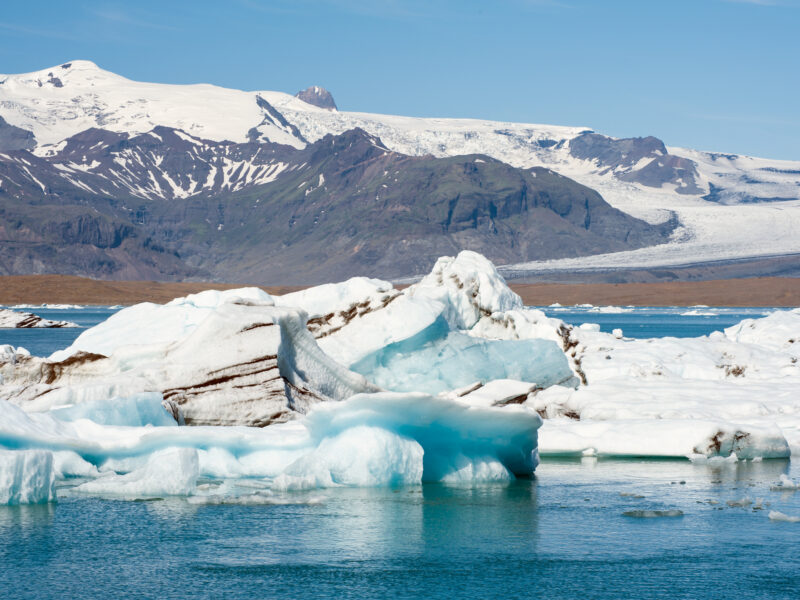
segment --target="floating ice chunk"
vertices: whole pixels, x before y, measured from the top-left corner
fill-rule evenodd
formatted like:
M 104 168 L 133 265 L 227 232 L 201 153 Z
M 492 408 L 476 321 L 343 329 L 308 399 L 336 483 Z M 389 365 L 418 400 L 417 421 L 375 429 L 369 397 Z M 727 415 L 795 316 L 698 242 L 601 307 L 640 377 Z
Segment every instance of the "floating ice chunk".
M 615 306 L 595 306 L 590 308 L 589 312 L 593 312 L 605 314 L 618 314 L 632 312 L 632 309 Z
M 708 456 L 704 454 L 696 454 L 694 453 L 687 456 L 693 464 L 706 465 L 714 467 L 725 466 L 735 466 L 738 464 L 739 460 L 738 456 L 734 453 L 724 457 L 722 456 Z
M 389 486 L 421 483 L 423 474 L 423 450 L 419 443 L 409 438 L 379 427 L 369 426 L 351 427 L 334 436 L 324 439 L 314 451 L 302 457 L 290 465 L 274 480 L 273 488 L 281 490 L 340 486 Z
M 791 479 L 785 474 L 781 474 L 779 483 L 774 485 L 769 488 L 773 491 L 796 491 L 800 490 L 800 483 L 795 482 Z
M 791 516 L 786 514 L 779 511 L 769 511 L 768 518 L 773 521 L 782 522 L 787 522 L 796 523 L 800 522 L 800 516 Z
M 75 323 L 66 321 L 57 321 L 45 319 L 37 315 L 30 313 L 19 312 L 8 309 L 0 308 L 0 328 L 74 328 L 79 326 Z
M 628 517 L 639 518 L 648 518 L 671 517 L 680 517 L 684 515 L 683 511 L 676 509 L 671 509 L 667 510 L 633 510 L 624 512 L 623 515 Z
M 63 421 L 74 421 L 78 419 L 87 419 L 102 425 L 114 425 L 140 427 L 148 425 L 157 426 L 173 426 L 178 425 L 172 415 L 164 408 L 162 394 L 151 392 L 138 394 L 125 398 L 114 398 L 107 400 L 90 401 L 67 407 L 57 408 L 50 411 L 51 415 Z
M 151 454 L 144 467 L 123 475 L 108 475 L 82 484 L 73 491 L 84 493 L 117 496 L 128 498 L 147 498 L 180 495 L 188 495 L 194 492 L 199 474 L 199 464 L 197 452 L 194 448 L 168 448 Z
M 42 503 L 56 501 L 55 488 L 55 477 L 53 453 L 42 450 L 0 450 L 0 505 L 8 505 Z
M 746 496 L 742 498 L 737 500 L 730 500 L 726 502 L 726 505 L 730 507 L 740 507 L 744 508 L 753 504 L 753 501 L 748 497 Z
M 531 475 L 538 463 L 537 444 L 537 430 L 541 424 L 541 419 L 535 411 L 519 404 L 500 408 L 468 407 L 458 402 L 417 393 L 404 394 L 383 392 L 375 394 L 359 394 L 343 402 L 319 404 L 306 417 L 305 424 L 314 440 L 335 437 L 341 432 L 354 427 L 380 427 L 398 436 L 415 441 L 424 450 L 422 481 L 441 481 L 451 473 L 465 466 L 462 456 L 478 465 L 470 471 L 476 478 L 487 474 L 494 480 L 498 471 L 495 466 L 482 467 L 477 463 L 497 462 L 513 475 Z
M 539 451 L 541 455 L 556 456 L 579 456 L 586 448 L 594 448 L 599 456 L 637 456 L 690 458 L 699 459 L 696 455 L 747 458 L 762 456 L 766 458 L 784 458 L 790 456 L 789 446 L 779 429 L 775 427 L 752 427 L 734 426 L 712 421 L 685 419 L 643 419 L 585 420 L 581 414 L 580 421 L 568 418 L 550 418 L 545 420 L 539 436 Z
M 258 490 L 254 492 L 245 494 L 233 494 L 226 490 L 220 490 L 216 493 L 207 495 L 196 495 L 187 498 L 187 503 L 195 505 L 240 505 L 247 506 L 270 505 L 306 505 L 310 506 L 322 504 L 323 500 L 318 496 L 300 496 L 296 494 L 286 495 L 278 495 L 270 490 Z
M 579 327 L 580 330 L 590 332 L 600 332 L 600 325 L 595 323 L 582 323 Z
M 351 368 L 382 388 L 394 391 L 416 391 L 434 394 L 462 387 L 477 380 L 484 383 L 496 379 L 511 379 L 532 382 L 543 388 L 570 380 L 573 376 L 565 355 L 555 342 L 547 340 L 487 340 L 456 332 L 447 332 L 447 323 L 439 321 L 439 330 L 426 330 L 424 334 L 388 346 L 354 364 Z

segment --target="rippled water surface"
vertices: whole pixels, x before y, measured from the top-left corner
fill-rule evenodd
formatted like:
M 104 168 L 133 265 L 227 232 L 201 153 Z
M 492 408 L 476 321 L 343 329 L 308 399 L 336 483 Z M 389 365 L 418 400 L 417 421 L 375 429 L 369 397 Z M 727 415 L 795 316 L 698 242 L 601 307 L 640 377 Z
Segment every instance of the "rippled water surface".
M 800 523 L 772 522 L 766 514 L 771 510 L 800 515 L 800 495 L 769 491 L 782 472 L 800 476 L 785 460 L 712 467 L 681 461 L 584 461 L 542 463 L 535 478 L 510 484 L 467 487 L 428 485 L 390 489 L 340 489 L 275 496 L 273 505 L 193 505 L 182 499 L 135 502 L 64 498 L 56 505 L 0 508 L 0 598 L 119 597 L 336 598 L 795 598 L 800 585 Z M 623 513 L 646 510 L 679 510 L 680 517 L 635 518 Z M 763 497 L 763 509 L 726 505 Z

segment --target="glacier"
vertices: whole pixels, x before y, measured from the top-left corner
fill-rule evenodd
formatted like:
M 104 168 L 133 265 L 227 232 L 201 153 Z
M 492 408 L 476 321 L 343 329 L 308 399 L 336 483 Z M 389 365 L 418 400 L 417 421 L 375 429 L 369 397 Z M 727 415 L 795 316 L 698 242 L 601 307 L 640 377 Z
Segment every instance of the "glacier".
M 0 503 L 49 502 L 60 496 L 140 499 L 179 496 L 198 502 L 267 502 L 275 495 L 322 487 L 403 485 L 431 481 L 461 484 L 532 476 L 541 456 L 652 457 L 727 460 L 784 458 L 800 452 L 800 309 L 778 311 L 699 338 L 630 339 L 590 324 L 574 327 L 523 304 L 491 263 L 475 252 L 439 259 L 429 276 L 402 290 L 382 280 L 358 278 L 279 296 L 254 288 L 202 292 L 161 305 L 145 303 L 126 308 L 81 334 L 72 345 L 45 358 L 11 346 L 0 347 Z M 241 496 L 242 481 L 256 484 L 258 497 Z

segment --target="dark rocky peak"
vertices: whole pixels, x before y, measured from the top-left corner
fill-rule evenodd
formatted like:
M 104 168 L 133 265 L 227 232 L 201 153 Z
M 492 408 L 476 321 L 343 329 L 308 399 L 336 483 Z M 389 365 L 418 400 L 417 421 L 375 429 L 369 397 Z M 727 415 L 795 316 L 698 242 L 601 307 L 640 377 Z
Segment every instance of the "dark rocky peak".
M 337 135 L 329 134 L 312 144 L 304 151 L 308 157 L 309 162 L 325 161 L 333 159 L 339 162 L 353 165 L 378 156 L 392 153 L 377 136 L 371 134 L 360 128 L 354 128 Z
M 305 102 L 314 106 L 328 110 L 334 111 L 338 110 L 335 102 L 330 92 L 324 88 L 317 86 L 312 86 L 299 92 L 294 96 Z
M 644 158 L 653 158 L 666 155 L 667 151 L 662 141 L 652 136 L 645 137 L 617 139 L 594 133 L 583 133 L 570 141 L 570 152 L 573 157 L 586 160 L 596 160 L 599 165 L 612 169 L 623 168 L 631 168 Z
M 119 133 L 97 128 L 90 128 L 74 135 L 66 139 L 63 148 L 51 155 L 57 159 L 79 159 L 84 156 L 95 155 L 104 150 L 117 144 L 122 140 L 126 140 L 130 135 L 126 133 Z
M 152 130 L 138 135 L 130 139 L 130 144 L 134 145 L 150 147 L 167 147 L 171 150 L 188 150 L 195 146 L 202 145 L 206 143 L 214 144 L 214 142 L 208 142 L 190 135 L 181 130 L 165 126 L 156 126 Z M 227 142 L 220 142 L 221 145 Z
M 654 137 L 616 139 L 594 133 L 581 133 L 570 142 L 570 154 L 576 158 L 595 161 L 601 168 L 601 173 L 614 172 L 620 180 L 638 183 L 650 187 L 660 188 L 665 184 L 674 184 L 676 193 L 694 195 L 700 194 L 704 192 L 699 184 L 696 165 L 693 161 L 668 154 L 666 147 L 662 141 Z
M 27 130 L 12 125 L 8 123 L 0 115 L 0 151 L 6 151 L 29 150 L 36 146 L 36 141 L 33 133 Z

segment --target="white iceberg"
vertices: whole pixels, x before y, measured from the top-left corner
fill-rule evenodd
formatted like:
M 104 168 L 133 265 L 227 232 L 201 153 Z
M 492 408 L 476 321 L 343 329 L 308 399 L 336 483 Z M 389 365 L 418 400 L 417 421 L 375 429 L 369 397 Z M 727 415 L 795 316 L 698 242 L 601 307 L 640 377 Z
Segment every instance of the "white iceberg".
M 472 251 L 439 260 L 430 275 L 401 292 L 382 280 L 358 278 L 275 297 L 255 288 L 203 292 L 160 305 L 146 303 L 124 309 L 80 335 L 70 347 L 42 360 L 11 346 L 0 347 L 0 449 L 50 453 L 54 478 L 87 477 L 74 493 L 148 497 L 195 494 L 198 476 L 240 481 L 256 479 L 277 490 L 346 485 L 393 485 L 433 481 L 504 481 L 533 473 L 540 455 L 667 457 L 709 461 L 785 457 L 800 450 L 800 310 L 779 311 L 700 338 L 631 339 L 601 332 L 595 323 L 574 327 L 534 309 L 525 308 L 489 261 Z
M 66 321 L 58 321 L 46 319 L 32 313 L 20 312 L 10 309 L 0 308 L 0 328 L 74 328 L 79 326 L 75 323 Z
M 42 450 L 0 450 L 0 505 L 8 505 L 42 503 L 55 501 L 55 477 L 53 453 Z
M 168 448 L 152 453 L 144 466 L 127 474 L 102 476 L 75 487 L 73 492 L 97 495 L 108 495 L 139 499 L 167 496 L 183 496 L 192 494 L 195 490 L 199 471 L 199 462 L 197 452 L 194 448 Z

